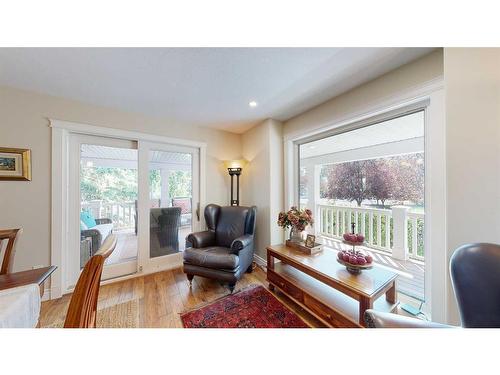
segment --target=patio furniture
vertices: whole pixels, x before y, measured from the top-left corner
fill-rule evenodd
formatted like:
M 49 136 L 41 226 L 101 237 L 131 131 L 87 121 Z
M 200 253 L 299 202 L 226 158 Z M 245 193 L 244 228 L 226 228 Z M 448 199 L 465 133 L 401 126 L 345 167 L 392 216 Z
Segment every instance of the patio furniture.
M 165 208 L 150 208 L 150 244 L 152 256 L 166 255 L 171 253 L 175 253 L 179 251 L 179 235 L 178 233 L 180 226 L 181 207 L 169 207 Z
M 500 275 L 498 271 L 500 267 L 500 245 L 487 243 L 476 243 L 460 246 L 453 254 L 450 260 L 450 268 L 451 278 L 460 313 L 463 328 L 493 328 L 500 327 L 500 305 L 497 296 L 500 291 Z M 433 323 L 420 321 L 416 319 L 399 316 L 392 314 L 385 314 L 372 310 L 367 310 L 365 316 L 367 326 L 374 328 L 432 328 L 446 326 Z
M 172 199 L 172 207 L 180 207 L 181 209 L 181 226 L 186 226 L 191 224 L 192 216 L 192 199 L 189 197 L 177 197 Z
M 193 246 L 184 250 L 184 271 L 187 275 L 189 281 L 192 282 L 194 275 L 215 279 L 229 283 L 229 288 L 232 293 L 238 280 L 243 276 L 244 272 L 251 272 L 254 252 L 254 240 L 256 213 L 256 207 L 230 206 L 223 207 L 213 204 L 208 204 L 205 209 L 204 215 L 208 230 L 201 232 L 192 233 L 186 238 Z
M 80 269 L 82 269 L 90 258 L 91 258 L 92 254 L 92 237 L 81 237 L 80 242 Z
M 138 202 L 136 199 L 134 202 L 134 221 L 135 233 L 137 236 L 138 232 Z M 150 208 L 159 208 L 160 206 L 160 199 L 150 199 Z
M 89 237 L 92 238 L 92 255 L 99 250 L 99 249 L 108 236 L 113 232 L 113 227 L 112 220 L 108 218 L 98 218 L 100 219 L 95 219 L 96 225 L 90 228 L 81 230 L 81 238 Z
M 22 233 L 22 229 L 8 229 L 6 230 L 0 230 L 0 254 L 1 254 L 3 242 L 5 240 L 7 240 L 7 243 L 0 270 L 0 276 L 11 272 L 12 268 L 15 251 L 15 242 L 18 234 Z
M 86 264 L 78 280 L 71 298 L 63 328 L 96 328 L 97 304 L 102 272 L 105 260 L 110 256 L 116 246 L 117 241 L 115 235 L 110 235 L 106 239 L 101 248 Z

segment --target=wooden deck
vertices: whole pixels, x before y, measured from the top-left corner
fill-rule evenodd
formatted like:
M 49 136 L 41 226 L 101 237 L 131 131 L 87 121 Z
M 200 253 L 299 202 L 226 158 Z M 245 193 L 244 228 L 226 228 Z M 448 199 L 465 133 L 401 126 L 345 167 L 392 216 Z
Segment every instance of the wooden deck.
M 424 273 L 425 263 L 420 261 L 412 260 L 399 260 L 392 258 L 391 254 L 383 251 L 375 250 L 364 246 L 359 248 L 372 256 L 374 260 L 379 266 L 386 267 L 399 275 L 397 281 L 396 286 L 398 292 L 421 302 L 425 300 L 424 293 Z M 346 245 L 340 241 L 332 238 L 322 237 L 324 245 L 333 249 L 338 250 L 346 249 Z

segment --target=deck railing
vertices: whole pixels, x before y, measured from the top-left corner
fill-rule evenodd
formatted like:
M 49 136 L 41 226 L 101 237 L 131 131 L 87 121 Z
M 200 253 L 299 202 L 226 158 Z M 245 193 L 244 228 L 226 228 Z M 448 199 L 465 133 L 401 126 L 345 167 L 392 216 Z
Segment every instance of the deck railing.
M 356 223 L 356 232 L 364 234 L 367 246 L 372 248 L 390 252 L 396 257 L 402 259 L 410 258 L 424 260 L 424 238 L 423 234 L 424 224 L 424 214 L 408 212 L 410 207 L 400 206 L 395 206 L 390 209 L 382 209 L 363 207 L 351 207 L 320 204 L 317 208 L 317 214 L 319 218 L 317 231 L 320 235 L 340 239 L 344 233 L 351 231 L 351 222 Z
M 88 202 L 81 202 L 81 210 L 90 210 L 95 218 L 108 218 L 112 220 L 114 229 L 117 230 L 134 228 L 135 224 L 135 202 L 115 202 L 93 201 Z

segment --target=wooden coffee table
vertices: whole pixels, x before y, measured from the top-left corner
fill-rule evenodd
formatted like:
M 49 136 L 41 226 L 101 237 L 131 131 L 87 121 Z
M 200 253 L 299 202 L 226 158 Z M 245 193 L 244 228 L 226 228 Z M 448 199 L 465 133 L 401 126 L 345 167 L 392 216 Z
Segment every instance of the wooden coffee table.
M 271 290 L 277 288 L 328 326 L 337 327 L 364 327 L 364 310 L 373 309 L 390 312 L 394 311 L 397 305 L 395 283 L 397 274 L 376 265 L 370 270 L 365 270 L 356 276 L 348 272 L 345 267 L 336 261 L 337 251 L 325 248 L 322 252 L 312 255 L 307 255 L 293 248 L 282 245 L 267 246 L 267 278 Z M 275 264 L 275 259 L 281 260 Z

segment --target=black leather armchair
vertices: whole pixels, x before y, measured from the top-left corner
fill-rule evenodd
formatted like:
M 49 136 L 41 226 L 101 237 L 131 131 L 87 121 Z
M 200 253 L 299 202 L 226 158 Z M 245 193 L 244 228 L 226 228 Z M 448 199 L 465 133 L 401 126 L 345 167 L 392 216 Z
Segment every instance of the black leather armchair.
M 463 328 L 500 328 L 500 244 L 478 243 L 462 246 L 455 251 L 450 260 L 450 270 L 452 282 L 460 313 Z M 436 323 L 426 322 L 417 319 L 391 314 L 378 312 L 368 309 L 365 313 L 365 321 L 368 327 L 375 328 L 431 328 L 452 327 Z
M 236 282 L 243 276 L 244 272 L 251 272 L 254 252 L 254 240 L 256 213 L 256 207 L 229 206 L 225 207 L 211 204 L 206 206 L 204 214 L 208 230 L 191 234 L 186 238 L 193 246 L 184 250 L 184 271 L 191 283 L 194 275 L 220 280 L 228 283 L 230 291 L 234 290 Z

